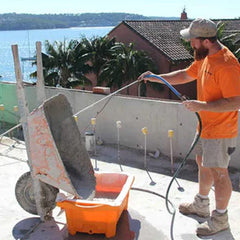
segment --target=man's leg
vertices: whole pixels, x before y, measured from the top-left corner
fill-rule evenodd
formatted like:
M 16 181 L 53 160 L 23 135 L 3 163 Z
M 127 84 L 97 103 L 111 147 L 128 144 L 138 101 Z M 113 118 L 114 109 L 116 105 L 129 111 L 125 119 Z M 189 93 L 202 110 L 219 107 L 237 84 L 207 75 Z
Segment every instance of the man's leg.
M 215 234 L 218 232 L 225 230 L 229 228 L 228 217 L 227 208 L 230 197 L 231 197 L 232 187 L 231 181 L 228 173 L 228 169 L 226 168 L 213 168 L 211 169 L 213 176 L 214 180 L 215 192 L 216 210 L 212 212 L 210 220 L 200 225 L 199 226 L 196 231 L 198 235 L 205 236 L 207 236 Z
M 199 171 L 198 172 L 199 190 L 199 194 L 203 196 L 208 196 L 209 193 L 211 188 L 214 181 L 213 175 L 211 169 L 202 166 L 202 156 L 196 155 L 196 163 L 197 161 Z
M 183 203 L 179 205 L 179 211 L 183 214 L 187 215 L 192 214 L 197 215 L 201 217 L 207 217 L 210 215 L 209 206 L 209 200 L 208 195 L 213 183 L 213 177 L 212 173 L 210 169 L 202 166 L 202 156 L 198 155 L 196 155 L 196 161 L 198 165 L 199 192 L 195 197 L 193 202 L 191 203 Z
M 216 209 L 219 210 L 226 210 L 231 196 L 232 190 L 232 185 L 227 168 L 213 168 L 212 171 L 214 179 L 215 193 Z
M 215 189 L 215 193 L 216 209 L 212 212 L 211 217 L 207 222 L 200 224 L 196 231 L 198 235 L 205 236 L 212 235 L 229 228 L 227 207 L 231 194 L 232 190 L 232 186 L 227 167 L 229 164 L 230 156 L 234 150 L 236 145 L 235 137 L 234 139 L 200 139 L 199 144 L 196 145 L 196 154 L 198 155 L 196 158 L 199 170 L 199 193 L 195 197 L 194 202 L 189 204 L 181 204 L 178 210 L 184 214 L 191 214 L 204 215 L 209 209 L 209 200 L 208 195 L 212 185 L 214 182 Z M 204 214 L 201 213 L 204 211 Z

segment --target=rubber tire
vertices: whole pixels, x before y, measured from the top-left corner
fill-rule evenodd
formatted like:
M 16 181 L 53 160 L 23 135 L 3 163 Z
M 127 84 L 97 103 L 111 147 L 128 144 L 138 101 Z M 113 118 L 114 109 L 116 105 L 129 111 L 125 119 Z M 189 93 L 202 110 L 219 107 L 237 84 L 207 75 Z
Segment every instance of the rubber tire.
M 34 197 L 33 188 L 33 183 L 32 179 L 31 174 L 30 172 L 26 172 L 19 178 L 16 184 L 15 189 L 15 195 L 17 200 L 19 204 L 23 209 L 29 213 L 36 215 L 38 215 L 37 210 L 37 209 Z M 44 199 L 43 202 L 43 207 L 47 209 L 47 212 L 49 212 L 55 208 L 56 204 L 56 198 L 57 194 L 60 190 L 48 184 L 41 182 L 42 186 Z

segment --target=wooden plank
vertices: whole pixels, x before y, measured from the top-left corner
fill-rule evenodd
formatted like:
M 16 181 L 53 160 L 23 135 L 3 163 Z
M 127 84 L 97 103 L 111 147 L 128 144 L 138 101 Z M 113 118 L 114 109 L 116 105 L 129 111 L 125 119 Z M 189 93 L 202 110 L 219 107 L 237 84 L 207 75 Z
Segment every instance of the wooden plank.
M 36 85 L 37 97 L 37 101 L 38 107 L 46 98 L 45 91 L 45 87 L 43 73 L 42 55 L 42 50 L 41 43 L 42 42 L 38 41 L 36 43 L 37 62 L 37 81 Z

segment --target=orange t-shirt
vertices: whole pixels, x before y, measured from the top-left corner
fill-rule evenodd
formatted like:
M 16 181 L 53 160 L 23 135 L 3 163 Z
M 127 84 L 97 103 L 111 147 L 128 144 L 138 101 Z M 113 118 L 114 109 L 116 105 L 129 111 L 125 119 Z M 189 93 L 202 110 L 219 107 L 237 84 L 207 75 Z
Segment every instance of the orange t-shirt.
M 203 101 L 209 102 L 217 100 L 223 98 L 227 98 L 236 96 L 240 96 L 240 65 L 234 55 L 225 47 L 219 51 L 215 54 L 208 56 L 202 60 L 198 61 L 194 61 L 191 66 L 187 70 L 188 75 L 197 79 L 197 96 L 198 100 Z M 209 139 L 220 138 L 232 138 L 237 136 L 238 132 L 238 111 L 224 112 L 219 112 L 201 111 L 199 112 L 202 122 L 202 130 L 201 137 Z

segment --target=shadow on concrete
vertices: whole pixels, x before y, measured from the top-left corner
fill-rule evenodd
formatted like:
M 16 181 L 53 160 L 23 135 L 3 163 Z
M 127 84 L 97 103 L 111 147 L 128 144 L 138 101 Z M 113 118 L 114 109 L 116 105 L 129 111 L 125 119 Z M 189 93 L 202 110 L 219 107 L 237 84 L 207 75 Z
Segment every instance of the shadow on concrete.
M 209 236 L 198 236 L 198 238 L 203 239 L 220 240 L 235 240 L 235 239 L 232 234 L 230 229 L 223 231 L 213 235 Z M 200 224 L 204 222 L 209 220 L 211 218 L 205 218 L 199 217 L 195 215 L 188 215 L 185 217 L 189 217 L 195 220 Z M 184 234 L 184 238 L 182 234 L 183 239 L 188 239 L 190 240 L 192 236 L 193 235 L 189 235 L 189 239 L 187 236 L 188 236 L 186 233 L 186 237 Z
M 152 226 L 152 224 L 146 221 L 145 217 L 141 215 L 136 211 L 130 209 L 127 211 L 123 211 L 123 212 L 117 224 L 116 233 L 115 237 L 110 238 L 106 238 L 104 234 L 96 234 L 90 235 L 86 233 L 77 233 L 77 234 L 73 236 L 69 234 L 67 240 L 78 240 L 82 239 L 87 240 L 128 240 L 149 239 L 156 239 L 156 236 L 158 236 L 158 239 L 167 239 L 165 235 L 160 231 Z
M 141 225 L 140 221 L 137 220 L 132 218 L 129 212 L 125 210 L 122 213 L 117 224 L 116 233 L 115 237 L 110 238 L 106 238 L 104 234 L 92 234 L 92 235 L 85 233 L 79 233 L 79 232 L 75 235 L 73 236 L 69 234 L 67 239 L 70 240 L 78 240 L 82 239 L 87 240 L 101 240 L 105 239 L 112 240 L 137 240 L 140 232 Z
M 226 240 L 224 239 L 231 240 L 235 240 L 235 239 L 232 234 L 230 230 L 227 230 L 223 231 L 217 234 L 210 236 L 205 237 L 197 236 L 201 239 L 205 239 L 218 240 Z
M 41 221 L 39 217 L 34 217 L 32 218 L 28 218 L 21 221 L 17 223 L 14 227 L 12 231 L 12 236 L 13 234 L 14 239 L 22 239 L 28 235 L 30 234 L 30 230 L 32 230 L 36 228 L 36 227 L 40 225 Z
M 60 224 L 53 219 L 45 222 L 42 222 L 39 217 L 28 218 L 21 221 L 16 224 L 12 231 L 13 238 L 17 240 L 22 239 L 29 240 L 42 239 L 52 239 L 57 240 L 61 239 L 72 240 L 78 240 L 82 239 L 87 240 L 101 240 L 105 239 L 112 240 L 138 240 L 139 238 L 141 226 L 141 222 L 133 217 L 127 210 L 123 211 L 119 220 L 117 224 L 116 231 L 116 235 L 111 238 L 106 238 L 104 234 L 99 234 L 77 233 L 76 235 L 72 235 L 68 234 L 67 225 L 62 223 L 63 227 L 60 231 L 58 224 Z
M 15 225 L 12 231 L 12 234 L 16 240 L 30 240 L 43 239 L 60 240 L 64 239 L 64 232 L 66 231 L 66 227 L 64 227 L 60 230 L 57 222 L 52 218 L 48 221 L 42 222 L 39 217 L 34 217 L 32 218 L 28 218 L 21 221 Z M 65 223 L 61 225 L 65 226 Z
M 134 167 L 135 168 L 144 169 L 144 153 L 142 149 L 137 149 L 129 148 L 125 146 L 121 146 L 120 154 L 121 156 L 121 160 L 120 171 L 124 170 L 124 166 Z M 160 155 L 157 159 L 147 156 L 148 170 L 147 173 L 150 177 L 151 183 L 154 183 L 154 179 L 152 179 L 148 171 L 163 174 L 167 176 L 172 176 L 171 169 L 171 163 L 170 158 L 164 155 Z M 101 146 L 97 146 L 97 154 L 95 155 L 90 153 L 90 156 L 98 161 L 100 161 L 119 164 L 118 163 L 117 151 L 117 147 L 114 143 Z M 187 180 L 194 182 L 198 182 L 198 168 L 196 162 L 192 159 L 188 159 L 182 169 L 179 173 L 177 177 L 178 179 L 182 179 Z M 240 190 L 240 181 L 239 183 L 240 175 L 239 170 L 229 166 L 229 171 L 230 177 L 232 182 L 233 190 L 239 192 Z M 176 170 L 182 162 L 183 158 L 174 158 L 174 170 Z

